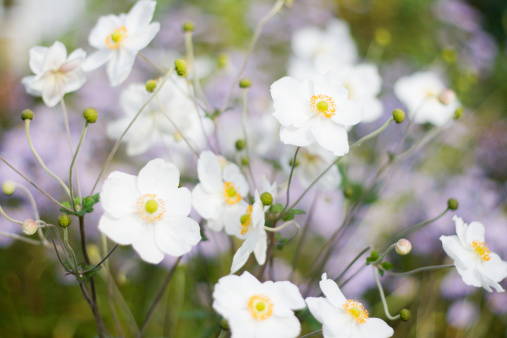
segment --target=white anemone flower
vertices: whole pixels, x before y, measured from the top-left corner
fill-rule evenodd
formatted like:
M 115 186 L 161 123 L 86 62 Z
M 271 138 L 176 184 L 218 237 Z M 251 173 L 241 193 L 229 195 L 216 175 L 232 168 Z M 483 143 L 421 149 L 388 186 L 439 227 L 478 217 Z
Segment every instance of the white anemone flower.
M 151 42 L 160 29 L 160 24 L 157 22 L 151 23 L 156 5 L 156 1 L 142 0 L 137 2 L 127 14 L 101 16 L 96 25 L 91 32 L 89 38 L 89 44 L 98 50 L 88 58 L 84 66 L 85 71 L 90 71 L 95 69 L 108 62 L 107 71 L 108 77 L 110 82 L 113 87 L 121 84 L 129 75 L 133 66 L 137 53 Z
M 228 321 L 233 338 L 265 338 L 269 337 L 286 338 L 298 337 L 300 331 L 300 324 L 293 311 L 305 308 L 305 303 L 296 285 L 286 281 L 276 282 L 268 281 L 261 283 L 248 272 L 244 272 L 241 276 L 231 275 L 220 278 L 213 291 L 213 308 Z
M 76 49 L 67 58 L 67 51 L 65 46 L 61 42 L 57 41 L 50 47 L 37 46 L 30 48 L 30 58 L 29 62 L 30 68 L 35 75 L 25 77 L 21 80 L 27 91 L 30 95 L 41 97 L 48 107 L 54 107 L 62 98 L 64 94 L 78 90 L 87 81 L 82 69 L 82 64 L 85 62 L 86 54 L 82 49 Z
M 338 286 L 333 280 L 327 279 L 327 274 L 324 273 L 319 284 L 322 291 L 326 297 L 309 297 L 305 300 L 311 313 L 317 320 L 323 324 L 323 336 L 326 338 L 358 338 L 356 337 L 380 338 L 391 337 L 395 331 L 382 320 L 377 318 L 370 318 L 368 312 L 361 303 L 355 300 L 345 298 Z
M 465 284 L 477 287 L 482 287 L 491 293 L 493 286 L 499 293 L 504 291 L 499 282 L 507 277 L 507 262 L 503 261 L 497 254 L 491 252 L 485 242 L 484 236 L 485 230 L 483 224 L 474 221 L 469 225 L 463 222 L 462 218 L 456 216 L 452 217 L 455 223 L 457 235 L 440 237 L 445 252 L 454 260 L 454 264 L 458 272 L 461 276 Z
M 179 171 L 175 165 L 160 159 L 154 159 L 141 169 L 138 177 L 117 171 L 110 174 L 103 186 L 100 197 L 105 212 L 99 222 L 99 230 L 112 240 L 122 245 L 132 244 L 133 248 L 138 252 L 142 259 L 150 263 L 157 264 L 163 259 L 165 254 L 173 256 L 180 256 L 188 252 L 201 240 L 200 229 L 196 221 L 188 217 L 191 209 L 191 194 L 187 188 L 178 188 L 179 182 Z
M 452 119 L 455 111 L 460 105 L 459 101 L 455 98 L 446 104 L 440 102 L 439 97 L 446 89 L 446 87 L 437 75 L 432 72 L 417 72 L 407 77 L 403 77 L 397 80 L 394 86 L 394 92 L 397 98 L 407 106 L 410 119 L 416 123 L 430 123 L 438 126 L 442 126 Z
M 271 85 L 271 93 L 274 103 L 274 115 L 282 126 L 279 134 L 283 143 L 298 146 L 309 146 L 315 142 L 325 149 L 332 152 L 336 156 L 342 156 L 348 153 L 349 149 L 346 126 L 351 126 L 360 122 L 363 116 L 362 107 L 355 101 L 348 99 L 348 91 L 336 73 L 331 71 L 322 76 L 318 76 L 314 82 L 302 82 L 290 77 L 284 77 Z
M 249 189 L 248 184 L 244 176 L 242 175 L 238 166 L 232 163 L 222 165 L 216 155 L 210 151 L 205 151 L 201 153 L 198 162 L 198 176 L 200 183 L 198 183 L 192 192 L 192 202 L 193 206 L 200 215 L 208 221 L 208 225 L 212 231 L 220 231 L 225 227 L 227 234 L 232 235 L 241 224 L 240 219 L 244 213 L 249 204 L 242 199 L 247 195 Z

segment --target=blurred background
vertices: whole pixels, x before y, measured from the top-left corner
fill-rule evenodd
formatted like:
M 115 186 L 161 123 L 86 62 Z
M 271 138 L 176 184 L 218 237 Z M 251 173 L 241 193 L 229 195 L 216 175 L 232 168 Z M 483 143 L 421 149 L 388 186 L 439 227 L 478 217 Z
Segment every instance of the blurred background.
M 456 213 L 468 223 L 477 220 L 486 226 L 486 242 L 491 250 L 507 260 L 507 2 L 502 0 L 295 0 L 267 23 L 244 74 L 254 82 L 249 92 L 249 111 L 259 160 L 253 164 L 256 173 L 270 172 L 281 186 L 287 178 L 287 164 L 294 150 L 279 143 L 278 126 L 269 119 L 273 108 L 268 86 L 287 74 L 293 53 L 291 37 L 299 30 L 312 25 L 322 31 L 336 18 L 346 22 L 359 60 L 376 64 L 382 79 L 381 99 L 384 111 L 378 120 L 357 126 L 348 135 L 354 141 L 381 126 L 395 108 L 405 108 L 392 92 L 396 79 L 423 70 L 436 71 L 465 107 L 464 115 L 409 158 L 390 169 L 380 185 L 376 183 L 360 205 L 324 269 L 335 279 L 363 247 L 379 248 L 399 230 L 434 217 L 445 210 L 447 198 L 456 197 L 461 207 L 409 237 L 414 250 L 409 256 L 388 256 L 398 272 L 427 265 L 449 264 L 438 237 L 456 234 L 452 217 Z M 53 195 L 65 199 L 60 189 L 43 173 L 28 147 L 20 114 L 27 107 L 36 113 L 31 125 L 32 140 L 49 169 L 66 178 L 71 159 L 65 138 L 60 106 L 48 109 L 40 99 L 27 95 L 20 80 L 31 73 L 28 65 L 29 49 L 36 45 L 51 46 L 55 40 L 63 41 L 69 53 L 79 47 L 92 54 L 87 38 L 100 15 L 127 13 L 135 1 L 63 0 L 0 0 L 0 154 Z M 0 237 L 0 337 L 87 337 L 96 335 L 93 317 L 72 276 L 66 276 L 51 249 Z M 194 37 L 198 71 L 211 106 L 219 108 L 242 62 L 255 25 L 275 1 L 211 0 L 157 1 L 154 21 L 161 22 L 161 30 L 143 54 L 162 68 L 168 68 L 176 58 L 185 56 L 182 23 L 192 20 L 196 26 Z M 454 268 L 402 277 L 387 276 L 382 279 L 392 314 L 406 307 L 413 313 L 410 322 L 389 322 L 398 337 L 507 337 L 507 293 L 491 293 L 465 285 Z M 316 297 L 320 275 L 310 276 L 312 255 L 333 233 L 344 217 L 343 188 L 352 186 L 355 191 L 365 191 L 389 152 L 394 150 L 405 129 L 391 127 L 377 139 L 360 148 L 340 166 L 341 180 L 331 189 L 322 186 L 302 200 L 300 206 L 309 212 L 296 220 L 308 225 L 303 242 L 300 234 L 292 239 L 290 230 L 281 236 L 270 276 L 276 280 L 288 279 L 295 265 L 294 281 Z M 211 308 L 211 290 L 218 279 L 228 273 L 232 259 L 227 238 L 221 234 L 206 234 L 208 238 L 183 259 L 148 329 L 147 336 L 186 337 L 216 337 L 220 331 L 219 317 Z M 81 185 L 89 191 L 115 141 L 105 135 L 108 124 L 124 115 L 118 97 L 130 83 L 142 82 L 160 75 L 139 57 L 129 78 L 122 86 L 111 89 L 103 68 L 87 74 L 87 82 L 79 91 L 65 95 L 75 145 L 84 123 L 80 114 L 89 105 L 99 110 L 99 121 L 89 129 L 78 163 Z M 113 298 L 123 333 L 128 336 L 142 320 L 174 259 L 167 257 L 159 267 L 144 263 L 130 247 L 120 247 L 109 261 L 114 282 Z M 129 158 L 122 146 L 110 168 L 135 174 L 152 158 L 163 157 L 178 163 L 185 187 L 196 185 L 196 160 L 177 147 L 173 149 L 160 142 L 143 154 Z M 362 270 L 342 288 L 345 296 L 363 301 L 373 317 L 385 318 L 371 269 Z M 239 134 L 240 103 L 235 98 L 231 110 L 217 120 L 224 155 L 234 161 L 234 143 Z M 18 190 L 12 197 L 0 196 L 0 204 L 11 217 L 21 220 L 33 217 L 26 195 Z M 122 335 L 115 327 L 103 270 L 98 279 L 99 307 L 112 336 Z M 100 205 L 86 220 L 92 260 L 100 261 L 102 242 L 96 226 L 102 212 Z M 31 188 L 44 221 L 55 224 L 59 211 L 47 198 Z M 304 334 L 319 329 L 321 325 L 306 313 L 299 313 Z M 9 167 L 0 164 L 0 181 L 11 180 L 29 187 Z M 416 141 L 433 128 L 427 124 L 412 128 L 408 143 Z M 21 227 L 0 217 L 0 231 L 21 234 Z M 293 188 L 296 196 L 307 186 L 305 178 L 296 176 Z M 365 263 L 362 257 L 340 281 L 344 282 Z M 73 229 L 71 244 L 79 246 L 77 230 Z M 256 271 L 256 263 L 251 259 L 245 269 Z

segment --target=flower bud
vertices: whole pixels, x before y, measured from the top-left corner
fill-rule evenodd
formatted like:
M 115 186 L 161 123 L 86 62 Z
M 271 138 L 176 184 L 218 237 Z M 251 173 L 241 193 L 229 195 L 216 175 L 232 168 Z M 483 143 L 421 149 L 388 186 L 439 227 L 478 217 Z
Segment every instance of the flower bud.
M 272 195 L 268 192 L 265 192 L 260 195 L 261 202 L 262 202 L 264 206 L 268 206 L 272 204 L 273 200 L 273 199 Z
M 242 165 L 247 166 L 249 163 L 249 161 L 247 157 L 242 157 L 241 160 Z
M 464 111 L 464 109 L 461 105 L 461 107 L 457 108 L 454 113 L 453 117 L 455 120 L 459 119 L 462 115 Z
M 5 181 L 2 185 L 2 191 L 5 195 L 9 196 L 13 195 L 16 189 L 16 186 L 14 182 L 10 181 Z
M 391 42 L 391 34 L 387 29 L 383 28 L 379 28 L 374 31 L 374 36 L 376 43 L 380 46 L 386 46 L 390 44 Z
M 241 139 L 240 139 L 235 142 L 235 146 L 236 150 L 240 151 L 244 149 L 246 147 L 246 143 L 245 140 Z
M 459 209 L 458 208 L 459 205 L 457 200 L 453 198 L 449 198 L 451 199 L 448 199 L 447 203 L 448 207 L 448 209 L 453 210 Z
M 33 111 L 29 109 L 25 109 L 21 114 L 21 119 L 24 120 L 28 120 L 26 119 L 32 120 L 34 116 L 34 115 Z
M 409 310 L 407 309 L 402 309 L 400 312 L 400 317 L 402 321 L 408 321 L 410 319 L 411 315 Z
M 181 59 L 176 59 L 175 62 L 175 67 L 176 71 L 179 76 L 184 77 L 187 75 L 187 64 L 185 60 Z
M 251 85 L 251 80 L 247 78 L 244 78 L 240 80 L 239 84 L 240 88 L 244 88 L 242 89 L 249 88 Z
M 442 51 L 442 57 L 446 63 L 454 63 L 456 58 L 456 50 L 455 52 L 454 48 L 451 47 L 443 50 Z
M 229 62 L 229 58 L 228 55 L 224 54 L 219 54 L 217 58 L 217 67 L 220 68 L 225 68 Z
M 193 22 L 188 21 L 183 24 L 183 31 L 186 32 L 193 32 L 195 28 L 195 24 L 194 26 Z
M 152 79 L 146 82 L 146 88 L 147 92 L 152 93 L 154 92 L 157 86 L 157 81 Z
M 71 219 L 70 216 L 66 214 L 63 214 L 58 217 L 58 225 L 63 228 L 69 227 L 71 223 Z
M 396 252 L 400 255 L 407 255 L 411 250 L 412 249 L 411 242 L 406 239 L 403 238 L 399 240 L 398 241 L 395 247 Z
M 243 214 L 240 218 L 240 220 L 241 224 L 242 224 L 246 223 L 248 219 L 250 216 L 247 214 Z
M 354 191 L 353 188 L 349 187 L 348 187 L 344 189 L 343 193 L 345 198 L 350 198 L 354 195 Z
M 393 118 L 396 123 L 398 124 L 402 123 L 405 119 L 405 113 L 403 110 L 399 109 L 395 109 L 392 113 Z
M 38 227 L 38 226 L 35 220 L 31 219 L 28 219 L 24 221 L 23 226 L 23 232 L 27 235 L 32 235 L 37 231 Z
M 219 325 L 221 328 L 221 329 L 226 331 L 230 330 L 230 327 L 228 321 L 224 318 L 220 320 Z
M 296 161 L 294 165 L 294 167 L 295 167 L 299 166 L 300 162 L 299 159 L 296 159 Z M 293 164 L 293 159 L 292 157 L 289 161 L 289 166 L 291 166 L 292 168 Z
M 96 122 L 98 117 L 98 113 L 96 109 L 89 107 L 84 110 L 83 115 L 86 121 L 87 122 L 92 124 Z
M 451 104 L 452 102 L 456 100 L 456 95 L 454 91 L 450 89 L 446 89 L 442 91 L 438 97 L 438 99 L 442 104 L 447 105 Z

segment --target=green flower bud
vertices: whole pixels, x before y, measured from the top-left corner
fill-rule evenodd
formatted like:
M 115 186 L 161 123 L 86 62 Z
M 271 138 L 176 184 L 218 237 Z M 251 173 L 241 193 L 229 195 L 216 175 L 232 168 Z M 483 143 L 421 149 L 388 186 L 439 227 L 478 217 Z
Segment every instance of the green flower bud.
M 463 115 L 464 109 L 462 106 L 458 108 L 457 108 L 454 113 L 453 117 L 455 120 L 459 119 Z
M 69 227 L 71 223 L 71 219 L 70 216 L 66 214 L 63 214 L 58 217 L 58 225 L 63 228 Z
M 26 119 L 32 120 L 34 116 L 34 115 L 33 111 L 29 109 L 25 109 L 21 114 L 21 119 L 24 120 L 28 120 Z
M 449 198 L 451 199 L 448 199 L 447 203 L 448 207 L 450 210 L 454 210 L 458 209 L 458 207 L 459 205 L 457 200 L 453 198 Z
M 240 88 L 249 88 L 251 85 L 251 80 L 247 78 L 244 78 L 240 80 L 239 84 Z
M 152 93 L 154 92 L 157 86 L 157 81 L 152 79 L 146 82 L 146 88 L 147 92 Z
M 374 31 L 374 36 L 376 43 L 380 46 L 386 46 L 390 44 L 391 42 L 391 34 L 387 29 L 383 28 L 379 28 Z
M 262 202 L 264 206 L 268 206 L 272 204 L 273 200 L 273 199 L 272 195 L 268 192 L 265 192 L 260 195 L 261 202 Z
M 188 21 L 183 24 L 183 31 L 186 32 L 193 32 L 195 28 L 194 24 L 193 23 L 193 22 Z
M 87 122 L 92 124 L 96 122 L 98 117 L 98 113 L 96 109 L 89 107 L 91 108 L 86 108 L 83 113 L 83 115 L 86 121 Z
M 220 320 L 219 325 L 220 326 L 222 330 L 229 331 L 230 329 L 230 327 L 228 321 L 224 318 Z
M 451 47 L 452 48 L 447 48 L 443 50 L 442 51 L 442 57 L 446 63 L 454 63 L 456 59 L 456 51 Z
M 235 142 L 235 146 L 236 150 L 240 151 L 244 149 L 246 147 L 246 143 L 245 140 L 241 139 L 240 139 Z
M 296 159 L 296 161 L 294 167 L 295 167 L 299 166 L 300 162 L 299 159 Z M 289 161 L 289 166 L 291 166 L 292 168 L 293 163 L 293 159 L 292 157 Z
M 187 75 L 187 64 L 185 60 L 181 59 L 176 59 L 175 62 L 175 67 L 176 71 L 179 76 L 184 77 Z
M 228 55 L 224 54 L 219 54 L 217 58 L 217 67 L 220 68 L 225 68 L 229 62 L 229 58 Z
M 349 187 L 348 187 L 344 189 L 343 193 L 345 198 L 350 198 L 354 195 L 354 191 L 353 188 Z
M 16 186 L 14 182 L 10 181 L 5 181 L 2 185 L 2 191 L 5 195 L 9 196 L 13 195 L 16 189 Z
M 408 321 L 410 319 L 411 315 L 409 310 L 407 309 L 402 309 L 400 312 L 400 317 L 402 321 Z
M 242 224 L 246 223 L 250 216 L 247 214 L 243 214 L 240 218 L 240 220 L 241 224 Z
M 247 166 L 249 163 L 249 161 L 247 157 L 242 157 L 241 160 L 242 165 Z
M 402 123 L 405 119 L 405 113 L 403 110 L 399 109 L 395 109 L 392 113 L 393 118 L 396 123 L 398 124 Z

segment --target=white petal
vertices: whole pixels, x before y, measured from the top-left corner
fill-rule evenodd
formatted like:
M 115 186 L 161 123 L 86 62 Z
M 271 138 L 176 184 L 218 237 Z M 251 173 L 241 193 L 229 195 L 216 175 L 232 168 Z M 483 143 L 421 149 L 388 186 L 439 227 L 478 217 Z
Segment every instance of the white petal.
M 115 50 L 108 64 L 107 71 L 108 76 L 111 86 L 115 87 L 121 84 L 127 78 L 131 71 L 135 61 L 136 56 L 136 52 L 134 52 L 122 47 Z
M 152 20 L 156 5 L 156 1 L 141 0 L 136 3 L 131 9 L 127 15 L 125 21 L 125 25 L 128 31 L 137 31 L 143 28 L 149 24 Z
M 271 84 L 271 95 L 273 99 L 275 111 L 274 115 L 282 125 L 287 126 L 294 124 L 301 127 L 313 114 L 310 109 L 309 104 L 311 94 L 306 85 L 290 77 L 285 77 Z
M 241 225 L 240 219 L 243 214 L 248 206 L 249 205 L 243 200 L 238 203 L 234 205 L 226 205 L 223 210 L 223 217 L 225 228 L 226 233 L 230 235 L 234 235 L 237 231 L 237 230 Z
M 368 318 L 365 323 L 359 326 L 359 330 L 362 337 L 366 337 L 385 338 L 390 337 L 394 334 L 394 330 L 384 321 L 380 319 L 376 318 Z
M 349 148 L 347 134 L 345 128 L 330 121 L 319 117 L 312 127 L 312 133 L 315 138 L 316 142 L 325 149 L 331 151 L 336 156 L 343 156 L 349 152 Z
M 127 48 L 134 51 L 138 51 L 146 47 L 153 39 L 160 29 L 160 24 L 157 22 L 151 24 L 147 27 L 133 35 L 129 35 L 127 39 L 125 40 L 124 45 Z
M 152 147 L 156 140 L 157 134 L 154 130 L 155 128 L 153 119 L 140 115 L 134 123 L 131 129 L 127 134 L 127 156 L 134 156 L 139 155 L 145 152 Z M 131 121 L 131 118 L 128 118 L 128 125 Z M 120 131 L 123 133 L 124 129 Z
M 29 58 L 29 62 L 30 68 L 34 74 L 40 74 L 44 72 L 44 68 L 43 65 L 46 53 L 47 53 L 48 49 L 47 47 L 39 46 L 35 46 L 30 49 L 29 53 L 30 57 Z
M 178 188 L 179 182 L 179 170 L 173 163 L 167 162 L 164 159 L 160 158 L 149 161 L 140 171 L 137 182 L 137 188 L 141 194 L 151 193 L 154 194 L 167 194 L 168 192 L 172 192 Z
M 86 81 L 86 78 L 82 70 L 78 69 L 70 73 L 67 73 L 63 79 L 64 81 L 64 91 L 65 93 L 69 93 L 77 90 L 83 86 Z
M 322 316 L 321 313 L 321 303 L 325 300 L 321 297 L 307 297 L 305 300 L 309 310 L 314 317 L 321 323 L 323 322 Z
M 190 191 L 184 187 L 183 188 L 179 188 L 175 190 L 171 190 L 171 194 L 160 194 L 165 196 L 164 199 L 165 204 L 166 214 L 169 215 L 187 216 L 191 211 L 192 199 Z
M 228 319 L 231 331 L 231 338 L 253 338 L 262 337 L 255 334 L 258 328 L 258 322 L 253 318 L 249 312 L 244 310 L 245 311 L 239 311 L 235 313 L 232 313 Z
M 199 180 L 203 186 L 203 188 L 209 192 L 215 192 L 223 190 L 222 169 L 219 162 L 214 153 L 210 151 L 205 151 L 201 153 L 198 162 L 198 174 Z
M 481 268 L 481 272 L 486 275 L 494 281 L 499 282 L 506 278 L 507 278 L 507 262 L 503 261 L 496 253 L 490 253 L 490 261 L 484 261 Z
M 341 307 L 346 301 L 346 299 L 339 288 L 337 284 L 332 280 L 323 275 L 322 280 L 318 283 L 323 293 L 327 298 L 327 300 L 337 308 Z
M 273 283 L 271 287 L 279 298 L 277 304 L 278 305 L 280 304 L 292 310 L 299 310 L 305 308 L 306 304 L 297 286 L 289 281 L 281 281 Z
M 96 25 L 92 30 L 89 36 L 88 42 L 92 46 L 98 49 L 108 48 L 107 47 L 105 42 L 107 37 L 115 30 L 122 26 L 122 22 L 118 16 L 114 15 L 109 15 L 100 17 Z
M 90 55 L 82 65 L 82 69 L 87 72 L 90 71 L 94 70 L 107 62 L 111 59 L 113 55 L 113 51 L 107 48 L 99 50 L 98 51 Z
M 331 119 L 335 122 L 340 124 L 349 126 L 354 125 L 358 123 L 362 120 L 363 116 L 363 108 L 356 101 L 350 100 L 346 100 L 336 106 L 336 113 Z
M 26 90 L 28 94 L 39 97 L 42 96 L 42 92 L 45 82 L 43 75 L 38 75 L 36 76 L 27 76 L 22 79 L 22 83 L 25 87 L 25 91 Z
M 56 76 L 50 76 L 45 79 L 45 81 L 42 93 L 42 97 L 44 102 L 48 107 L 52 107 L 56 106 L 61 99 L 63 94 L 60 81 L 59 83 L 55 77 Z
M 263 321 L 258 322 L 255 329 L 256 337 L 266 337 L 289 338 L 298 337 L 301 327 L 300 323 L 296 317 L 293 313 L 292 315 L 285 317 L 272 317 L 272 321 L 268 319 Z
M 203 189 L 203 184 L 199 184 L 192 190 L 192 204 L 195 209 L 203 218 L 208 219 L 217 219 L 221 212 L 223 201 L 221 194 L 213 193 L 209 193 Z
M 132 244 L 139 236 L 143 230 L 143 225 L 138 215 L 134 213 L 126 215 L 120 218 L 111 217 L 111 214 L 105 213 L 100 219 L 98 227 L 100 231 L 104 233 L 107 237 L 116 242 L 123 245 Z
M 43 67 L 44 71 L 52 70 L 57 71 L 61 66 L 61 65 L 65 63 L 67 58 L 67 52 L 65 46 L 61 42 L 57 41 L 47 50 L 44 61 Z
M 241 247 L 237 250 L 233 258 L 231 269 L 231 274 L 237 272 L 241 268 L 242 268 L 247 261 L 254 249 L 257 242 L 258 236 L 249 236 L 243 243 Z
M 248 183 L 237 165 L 230 163 L 224 169 L 222 175 L 223 180 L 227 182 L 232 182 L 235 186 L 239 194 L 243 197 L 248 193 L 249 189 Z
M 469 248 L 462 245 L 457 236 L 441 236 L 440 239 L 442 243 L 445 253 L 455 261 L 454 264 L 462 269 L 468 269 L 469 267 L 473 267 L 477 258 L 475 253 Z
M 259 265 L 261 265 L 265 264 L 266 259 L 267 245 L 267 236 L 264 230 L 263 231 L 260 237 L 254 250 L 254 254 L 257 261 Z
M 194 245 L 195 245 L 201 240 L 200 229 L 197 222 L 190 218 L 182 216 L 167 216 L 162 221 L 155 223 L 155 239 L 158 246 L 164 253 L 174 256 L 180 256 L 190 251 Z
M 136 176 L 116 171 L 110 174 L 104 183 L 100 195 L 100 201 L 105 211 L 114 218 L 121 218 L 137 211 L 136 202 L 140 195 L 136 187 Z
M 280 134 L 280 138 L 283 143 L 298 146 L 308 146 L 315 142 L 315 139 L 311 131 L 312 126 L 317 119 L 312 119 L 309 123 L 299 128 L 293 127 L 281 127 Z
M 484 242 L 484 238 L 485 230 L 484 226 L 481 223 L 477 222 L 471 222 L 468 227 L 466 234 L 466 239 L 468 244 L 470 245 L 475 241 L 479 242 Z
M 142 259 L 149 263 L 156 264 L 160 263 L 164 257 L 164 253 L 160 249 L 156 243 L 155 238 L 155 225 L 147 223 L 142 225 L 142 230 L 139 235 L 134 241 L 132 245 L 134 249 L 138 252 Z
M 463 246 L 467 246 L 468 245 L 466 237 L 468 226 L 461 218 L 455 215 L 454 217 L 453 215 L 453 220 L 455 223 L 456 232 L 459 239 Z

